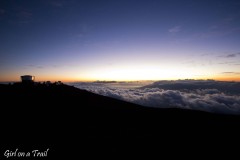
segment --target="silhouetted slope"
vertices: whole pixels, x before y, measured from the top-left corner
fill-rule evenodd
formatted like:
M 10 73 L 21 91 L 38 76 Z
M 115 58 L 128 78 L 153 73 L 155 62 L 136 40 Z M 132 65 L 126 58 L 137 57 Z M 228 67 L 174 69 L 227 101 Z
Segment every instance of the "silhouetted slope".
M 221 142 L 239 142 L 239 137 L 240 117 L 238 116 L 212 114 L 203 112 L 178 109 L 163 109 L 149 108 L 110 98 L 98 95 L 66 85 L 55 85 L 45 86 L 46 85 L 24 86 L 21 83 L 12 85 L 0 85 L 0 94 L 2 103 L 7 105 L 1 105 L 1 126 L 3 127 L 1 139 L 1 144 L 19 147 L 19 148 L 28 146 L 35 147 L 45 147 L 50 148 L 53 156 L 70 156 L 65 152 L 74 152 L 72 156 L 76 156 L 81 153 L 92 152 L 99 152 L 104 153 L 113 152 L 117 152 L 128 149 L 132 151 L 151 150 L 156 147 L 143 147 L 139 141 L 153 139 L 160 139 L 161 143 L 158 143 L 157 148 L 165 148 L 171 144 L 180 148 L 183 143 L 195 146 L 202 144 L 208 143 L 207 147 L 215 145 Z M 125 144 L 125 148 L 121 148 L 119 144 Z M 107 144 L 109 147 L 102 147 Z M 70 147 L 76 145 L 80 147 Z M 83 148 L 79 152 L 78 148 Z

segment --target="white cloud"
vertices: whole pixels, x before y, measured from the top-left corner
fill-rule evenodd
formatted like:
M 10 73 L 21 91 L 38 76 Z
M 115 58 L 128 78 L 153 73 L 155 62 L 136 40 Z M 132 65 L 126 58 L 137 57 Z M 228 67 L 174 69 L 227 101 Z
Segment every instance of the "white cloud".
M 181 31 L 181 26 L 176 26 L 174 27 L 169 29 L 168 31 L 171 33 L 177 33 Z
M 173 107 L 189 109 L 220 113 L 231 114 L 240 114 L 240 98 L 239 94 L 235 94 L 221 91 L 221 87 L 225 88 L 227 92 L 229 86 L 228 82 L 223 82 L 220 86 L 217 81 L 181 81 L 181 85 L 182 87 L 185 83 L 185 87 L 179 89 L 179 88 L 176 84 L 179 81 L 175 81 L 176 83 L 173 83 L 169 81 L 165 81 L 161 83 L 161 81 L 148 86 L 141 88 L 134 89 L 118 88 L 111 88 L 104 84 L 96 84 L 88 83 L 80 85 L 79 84 L 75 85 L 79 88 L 84 89 L 102 95 L 126 101 L 138 104 L 145 106 L 163 108 L 169 107 Z M 160 89 L 165 85 L 171 85 L 178 89 Z M 239 83 L 229 85 L 234 88 L 239 87 Z M 212 86 L 215 88 L 208 87 L 202 89 L 204 85 L 208 86 Z M 200 84 L 202 84 L 197 87 L 193 85 Z M 216 83 L 215 86 L 211 84 Z

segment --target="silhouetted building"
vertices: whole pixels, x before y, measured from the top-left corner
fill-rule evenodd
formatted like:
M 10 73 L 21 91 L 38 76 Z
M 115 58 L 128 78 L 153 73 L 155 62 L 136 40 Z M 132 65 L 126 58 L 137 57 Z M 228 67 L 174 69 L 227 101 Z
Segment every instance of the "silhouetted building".
M 25 76 L 21 76 L 22 83 L 33 83 L 35 79 L 35 76 L 27 75 L 23 75 Z
M 46 81 L 46 85 L 49 86 L 51 85 L 51 81 Z

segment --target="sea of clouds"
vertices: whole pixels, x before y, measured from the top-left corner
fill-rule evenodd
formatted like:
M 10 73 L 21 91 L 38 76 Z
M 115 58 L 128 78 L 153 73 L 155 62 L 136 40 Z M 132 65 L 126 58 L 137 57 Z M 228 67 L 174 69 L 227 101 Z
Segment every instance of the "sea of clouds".
M 190 109 L 211 112 L 227 114 L 240 114 L 240 82 L 225 82 L 209 80 L 178 80 L 176 81 L 159 81 L 150 83 L 132 82 L 110 83 L 73 83 L 69 84 L 81 89 L 82 89 L 98 94 L 122 100 L 138 104 L 145 106 L 154 107 L 165 108 L 169 107 L 178 108 Z

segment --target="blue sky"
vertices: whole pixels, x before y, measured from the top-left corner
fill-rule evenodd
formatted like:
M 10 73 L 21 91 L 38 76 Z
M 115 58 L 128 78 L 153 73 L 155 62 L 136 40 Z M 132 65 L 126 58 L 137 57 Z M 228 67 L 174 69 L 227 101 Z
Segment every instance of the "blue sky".
M 209 1 L 173 0 L 100 0 L 34 0 L 0 0 L 0 69 L 1 81 L 17 80 L 21 74 L 30 74 L 35 75 L 37 80 L 59 80 L 66 81 L 89 80 L 148 80 L 192 78 L 210 78 L 228 80 L 240 80 L 240 2 L 236 0 L 213 0 Z

